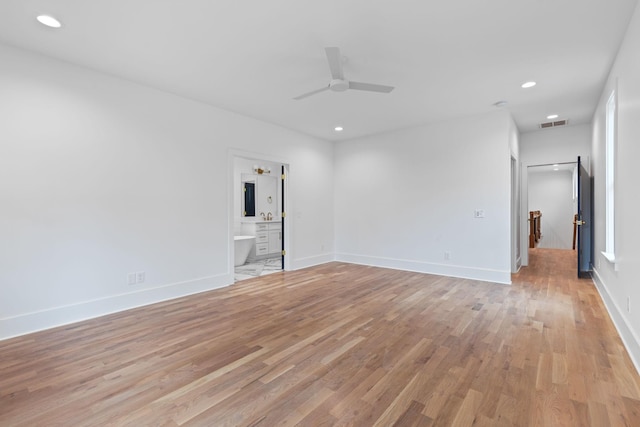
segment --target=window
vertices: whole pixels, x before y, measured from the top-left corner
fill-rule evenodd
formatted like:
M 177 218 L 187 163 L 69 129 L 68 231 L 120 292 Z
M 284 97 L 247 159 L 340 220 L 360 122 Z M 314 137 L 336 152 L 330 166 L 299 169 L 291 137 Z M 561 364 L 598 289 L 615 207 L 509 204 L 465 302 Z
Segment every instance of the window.
M 606 122 L 605 151 L 605 228 L 605 250 L 604 255 L 608 260 L 613 262 L 615 259 L 615 207 L 614 199 L 615 189 L 615 168 L 616 110 L 616 92 L 613 90 L 606 104 Z

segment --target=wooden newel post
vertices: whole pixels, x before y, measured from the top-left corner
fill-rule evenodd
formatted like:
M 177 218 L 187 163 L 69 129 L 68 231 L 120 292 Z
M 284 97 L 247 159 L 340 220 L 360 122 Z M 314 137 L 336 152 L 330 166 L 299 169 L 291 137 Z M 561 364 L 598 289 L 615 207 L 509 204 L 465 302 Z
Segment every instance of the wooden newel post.
M 532 210 L 529 215 L 529 224 L 530 228 L 529 237 L 529 248 L 534 248 L 535 246 L 535 222 L 534 213 Z
M 541 215 L 542 217 L 541 211 L 530 211 L 529 216 L 530 233 L 529 234 L 529 248 L 534 248 L 536 243 L 540 240 L 541 236 Z

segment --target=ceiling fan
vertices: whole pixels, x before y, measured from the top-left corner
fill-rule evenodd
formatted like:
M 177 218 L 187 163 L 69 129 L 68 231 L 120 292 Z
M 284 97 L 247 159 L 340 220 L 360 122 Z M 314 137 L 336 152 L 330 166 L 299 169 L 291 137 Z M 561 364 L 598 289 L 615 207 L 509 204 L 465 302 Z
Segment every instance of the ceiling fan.
M 298 96 L 292 99 L 299 100 L 327 90 L 331 90 L 336 92 L 340 92 L 349 89 L 387 93 L 392 91 L 395 87 L 376 84 L 357 82 L 346 80 L 344 77 L 342 65 L 342 59 L 339 48 L 335 47 L 326 47 L 325 49 L 332 79 L 327 86 Z

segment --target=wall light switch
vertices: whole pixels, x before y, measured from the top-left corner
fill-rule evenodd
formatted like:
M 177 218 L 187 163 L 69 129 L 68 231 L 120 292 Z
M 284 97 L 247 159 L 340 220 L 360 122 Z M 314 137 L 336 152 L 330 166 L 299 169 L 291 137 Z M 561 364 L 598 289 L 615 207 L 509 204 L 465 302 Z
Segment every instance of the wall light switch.
M 475 209 L 474 212 L 474 218 L 484 218 L 485 216 L 484 210 L 482 209 Z
M 136 273 L 128 273 L 127 276 L 127 283 L 128 285 L 132 285 L 136 284 Z
M 136 283 L 143 283 L 145 280 L 145 272 L 143 271 L 144 272 L 139 272 L 135 273 L 136 281 Z

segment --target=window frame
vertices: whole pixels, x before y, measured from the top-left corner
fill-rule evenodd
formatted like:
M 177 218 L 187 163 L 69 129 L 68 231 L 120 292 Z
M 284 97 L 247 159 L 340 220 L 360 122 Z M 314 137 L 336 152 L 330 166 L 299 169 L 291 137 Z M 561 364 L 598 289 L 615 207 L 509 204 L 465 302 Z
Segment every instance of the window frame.
M 615 263 L 615 179 L 616 171 L 617 103 L 617 94 L 615 88 L 611 93 L 607 101 L 605 108 L 605 249 L 602 253 L 608 261 Z

